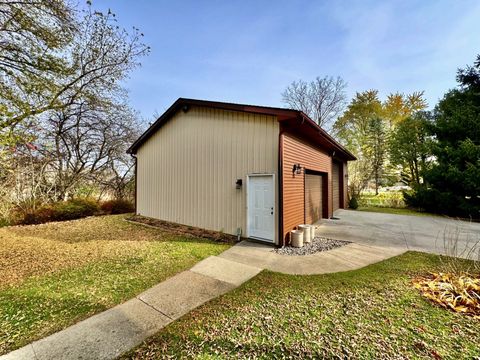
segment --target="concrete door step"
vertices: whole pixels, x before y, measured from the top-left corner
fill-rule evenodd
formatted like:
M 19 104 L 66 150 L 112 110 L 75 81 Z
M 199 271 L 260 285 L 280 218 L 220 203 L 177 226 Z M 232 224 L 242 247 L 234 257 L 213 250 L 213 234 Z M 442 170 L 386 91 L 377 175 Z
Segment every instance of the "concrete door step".
M 197 264 L 189 271 L 209 277 L 238 286 L 249 280 L 258 274 L 262 269 L 254 266 L 243 264 L 238 262 L 215 256 L 211 256 Z

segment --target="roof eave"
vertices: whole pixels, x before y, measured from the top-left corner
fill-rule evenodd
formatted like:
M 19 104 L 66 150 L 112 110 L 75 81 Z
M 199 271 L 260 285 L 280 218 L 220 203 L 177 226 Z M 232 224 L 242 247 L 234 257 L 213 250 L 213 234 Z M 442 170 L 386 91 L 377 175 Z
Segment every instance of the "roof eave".
M 315 122 L 309 117 L 305 113 L 301 112 L 302 116 L 315 128 L 330 142 L 335 149 L 339 151 L 345 155 L 347 161 L 353 161 L 358 159 L 347 149 L 339 143 L 329 134 Z

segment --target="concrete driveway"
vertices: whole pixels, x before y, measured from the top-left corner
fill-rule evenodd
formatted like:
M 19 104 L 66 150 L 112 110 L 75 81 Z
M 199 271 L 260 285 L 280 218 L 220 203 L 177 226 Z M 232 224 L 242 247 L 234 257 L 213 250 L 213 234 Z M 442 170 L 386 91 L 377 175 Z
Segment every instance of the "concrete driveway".
M 348 210 L 337 210 L 334 215 L 339 220 L 321 220 L 317 225 L 322 236 L 336 239 L 353 241 L 357 243 L 370 245 L 403 247 L 408 250 L 414 250 L 440 254 L 444 254 L 462 257 L 467 257 L 466 251 L 480 241 L 480 223 L 473 223 L 441 217 L 427 216 L 399 215 L 368 212 Z M 458 238 L 458 248 L 455 252 L 451 250 L 454 242 Z M 480 243 L 477 247 L 476 257 L 480 256 Z

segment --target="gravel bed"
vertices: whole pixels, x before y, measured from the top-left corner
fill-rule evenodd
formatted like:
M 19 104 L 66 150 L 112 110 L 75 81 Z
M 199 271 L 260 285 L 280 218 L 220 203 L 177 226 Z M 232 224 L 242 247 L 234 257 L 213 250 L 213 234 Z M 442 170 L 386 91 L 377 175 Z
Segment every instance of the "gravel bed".
M 304 246 L 300 248 L 296 248 L 291 246 L 286 246 L 281 248 L 277 248 L 272 251 L 282 255 L 300 256 L 313 254 L 319 252 L 331 250 L 335 248 L 341 247 L 346 245 L 350 243 L 349 241 L 337 240 L 321 237 L 315 237 L 311 243 L 307 244 L 304 243 Z

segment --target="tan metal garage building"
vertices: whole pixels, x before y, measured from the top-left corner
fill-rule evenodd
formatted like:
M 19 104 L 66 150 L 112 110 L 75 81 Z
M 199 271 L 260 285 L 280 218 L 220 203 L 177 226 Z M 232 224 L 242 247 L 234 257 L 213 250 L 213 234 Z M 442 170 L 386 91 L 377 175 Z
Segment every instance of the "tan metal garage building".
M 129 148 L 128 152 L 136 157 L 136 212 L 140 215 L 261 240 L 281 245 L 288 241 L 288 233 L 301 223 L 313 223 L 322 218 L 331 218 L 334 210 L 345 207 L 347 198 L 347 161 L 355 160 L 354 156 L 339 144 L 302 112 L 288 109 L 226 103 L 180 98 Z

